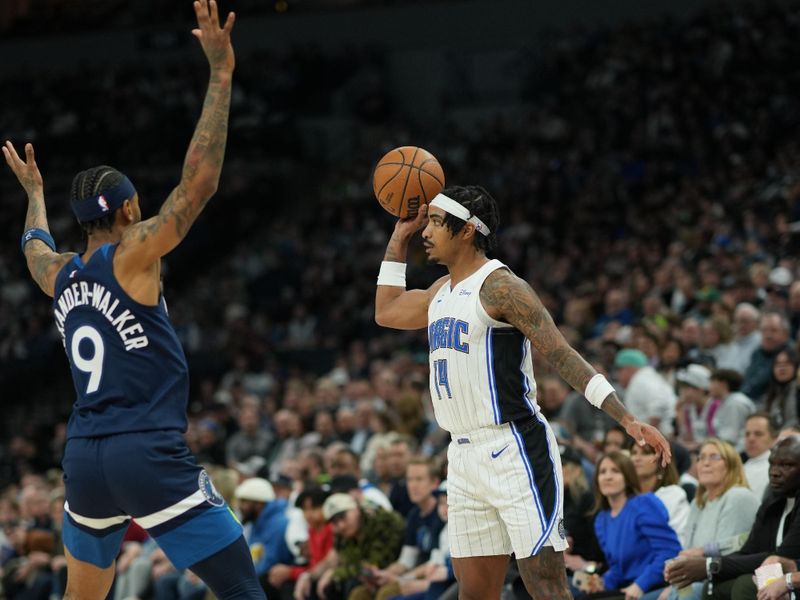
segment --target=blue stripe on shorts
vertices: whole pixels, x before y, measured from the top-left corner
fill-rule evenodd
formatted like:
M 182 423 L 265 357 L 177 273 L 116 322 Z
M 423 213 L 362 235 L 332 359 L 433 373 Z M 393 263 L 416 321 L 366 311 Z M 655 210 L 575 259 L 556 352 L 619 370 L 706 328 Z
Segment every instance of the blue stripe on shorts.
M 63 519 L 62 536 L 64 545 L 72 556 L 81 561 L 89 563 L 104 569 L 110 567 L 119 552 L 120 545 L 130 523 L 129 521 L 100 530 L 93 530 L 76 523 L 66 512 Z
M 154 539 L 167 555 L 178 570 L 186 568 L 228 546 L 242 535 L 242 527 L 227 505 L 219 507 L 214 507 L 202 512 L 192 519 L 160 535 L 154 535 Z

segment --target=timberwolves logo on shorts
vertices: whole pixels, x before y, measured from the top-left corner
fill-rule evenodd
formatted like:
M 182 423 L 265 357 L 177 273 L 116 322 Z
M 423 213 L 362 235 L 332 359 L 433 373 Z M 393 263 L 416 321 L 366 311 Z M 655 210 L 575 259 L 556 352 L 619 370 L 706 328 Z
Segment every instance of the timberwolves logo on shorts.
M 207 501 L 214 506 L 223 506 L 225 502 L 224 498 L 218 493 L 210 479 L 210 478 L 206 470 L 202 470 L 198 477 L 198 485 L 200 490 Z

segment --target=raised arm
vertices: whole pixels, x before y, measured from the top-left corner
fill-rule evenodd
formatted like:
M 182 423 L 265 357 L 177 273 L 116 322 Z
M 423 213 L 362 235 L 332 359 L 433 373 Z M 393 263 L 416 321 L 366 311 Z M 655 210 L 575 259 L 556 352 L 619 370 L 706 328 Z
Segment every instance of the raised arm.
M 597 373 L 567 342 L 555 324 L 551 316 L 534 291 L 526 282 L 505 269 L 498 269 L 489 275 L 483 285 L 480 296 L 483 306 L 492 318 L 513 325 L 528 338 L 535 349 L 543 355 L 565 381 L 581 394 L 585 395 L 589 382 Z M 637 421 L 625 408 L 615 393 L 611 391 L 602 402 L 601 409 L 626 428 L 628 433 L 640 444 L 647 443 L 654 447 L 662 456 L 665 465 L 670 459 L 670 448 L 668 443 L 655 427 Z
M 26 161 L 22 161 L 11 142 L 7 140 L 2 148 L 6 162 L 17 177 L 28 196 L 28 207 L 23 235 L 22 247 L 31 276 L 40 288 L 51 298 L 54 294 L 55 278 L 61 267 L 73 257 L 74 253 L 59 254 L 55 250 L 55 245 L 50 235 L 45 208 L 42 177 L 36 163 L 32 144 L 28 143 L 25 147 Z
M 226 146 L 232 79 L 235 59 L 230 37 L 235 18 L 235 14 L 230 12 L 224 25 L 220 27 L 216 0 L 197 0 L 193 3 L 199 27 L 191 32 L 199 39 L 210 66 L 210 79 L 201 114 L 186 155 L 180 182 L 167 198 L 157 215 L 126 230 L 117 253 L 124 267 L 147 267 L 176 247 L 186 235 L 195 220 L 217 189 Z
M 426 290 L 405 290 L 405 267 L 408 245 L 413 234 L 427 223 L 427 205 L 422 205 L 415 219 L 401 219 L 397 223 L 387 246 L 376 291 L 375 306 L 375 319 L 378 324 L 385 327 L 409 330 L 426 328 L 427 324 L 427 310 L 433 296 L 447 280 L 447 276 L 441 278 Z

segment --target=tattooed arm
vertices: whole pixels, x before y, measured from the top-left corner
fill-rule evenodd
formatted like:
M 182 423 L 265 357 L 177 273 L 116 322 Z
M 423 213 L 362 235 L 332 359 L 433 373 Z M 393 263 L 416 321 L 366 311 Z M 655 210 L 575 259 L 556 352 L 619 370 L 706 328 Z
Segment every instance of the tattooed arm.
M 126 230 L 117 252 L 121 270 L 146 268 L 176 247 L 186 235 L 195 220 L 217 189 L 226 146 L 232 79 L 235 61 L 230 35 L 236 17 L 230 12 L 224 25 L 220 27 L 216 1 L 200 0 L 194 2 L 198 25 L 192 32 L 200 41 L 210 65 L 210 79 L 201 114 L 185 158 L 180 182 L 170 194 L 155 217 L 134 225 Z
M 426 290 L 407 290 L 403 287 L 388 285 L 378 285 L 376 290 L 375 307 L 375 319 L 380 326 L 409 330 L 426 328 L 427 324 L 427 310 L 432 298 L 449 277 L 443 276 Z M 415 232 L 427 223 L 427 205 L 423 205 L 414 219 L 399 219 L 387 246 L 383 261 L 405 263 L 409 241 Z
M 35 161 L 33 146 L 29 143 L 25 145 L 26 161 L 22 161 L 10 141 L 6 141 L 2 149 L 6 161 L 27 193 L 28 199 L 28 207 L 24 231 L 33 228 L 37 228 L 49 232 L 44 199 L 42 176 Z M 40 240 L 34 239 L 24 244 L 24 252 L 29 270 L 35 282 L 48 296 L 53 296 L 56 275 L 63 265 L 73 257 L 74 253 L 60 254 L 51 250 L 49 246 Z
M 578 392 L 583 395 L 590 380 L 597 373 L 567 342 L 555 324 L 551 316 L 531 287 L 524 281 L 505 269 L 498 269 L 488 276 L 481 290 L 480 299 L 489 316 L 497 320 L 511 324 L 525 335 L 537 351 L 543 355 L 558 372 L 560 376 Z M 611 392 L 602 403 L 602 410 L 618 421 L 637 442 L 649 444 L 662 454 L 662 461 L 670 456 L 669 445 L 656 428 L 638 421 L 628 412 L 615 393 Z

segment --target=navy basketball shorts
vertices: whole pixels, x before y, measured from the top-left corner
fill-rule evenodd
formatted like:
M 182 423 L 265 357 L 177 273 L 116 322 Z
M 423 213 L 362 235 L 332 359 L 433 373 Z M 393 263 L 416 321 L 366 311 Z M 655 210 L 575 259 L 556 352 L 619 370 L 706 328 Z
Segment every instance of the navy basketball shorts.
M 225 501 L 214 488 L 205 470 L 197 464 L 179 431 L 171 430 L 120 434 L 97 438 L 74 438 L 67 441 L 63 462 L 66 496 L 63 529 L 63 541 L 70 554 L 79 560 L 104 568 L 109 567 L 117 556 L 122 539 L 132 518 L 153 537 L 177 569 L 182 569 L 206 558 L 231 544 L 242 535 L 241 525 Z

